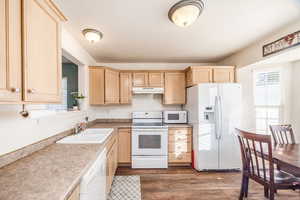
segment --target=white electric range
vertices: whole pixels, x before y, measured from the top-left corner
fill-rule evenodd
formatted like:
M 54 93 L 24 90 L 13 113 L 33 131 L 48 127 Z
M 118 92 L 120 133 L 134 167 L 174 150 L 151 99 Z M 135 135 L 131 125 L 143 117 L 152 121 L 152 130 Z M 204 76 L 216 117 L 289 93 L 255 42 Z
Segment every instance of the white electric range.
M 163 112 L 133 112 L 132 115 L 133 122 L 132 129 L 132 168 L 168 168 L 168 127 L 163 125 Z

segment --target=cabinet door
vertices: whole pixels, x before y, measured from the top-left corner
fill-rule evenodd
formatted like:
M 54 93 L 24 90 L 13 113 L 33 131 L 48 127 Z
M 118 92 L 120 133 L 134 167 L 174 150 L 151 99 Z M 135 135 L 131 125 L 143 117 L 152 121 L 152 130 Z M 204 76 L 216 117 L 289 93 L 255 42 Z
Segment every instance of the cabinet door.
M 147 87 L 148 85 L 148 73 L 146 72 L 135 72 L 137 73 L 133 73 L 133 86 L 136 87 Z
M 90 67 L 89 70 L 89 100 L 91 105 L 102 105 L 105 103 L 104 98 L 104 87 L 105 73 L 103 68 L 97 67 Z
M 112 176 L 114 177 L 115 174 L 118 166 L 118 139 L 117 139 L 113 147 L 113 172 Z
M 213 76 L 214 82 L 219 83 L 234 82 L 235 76 L 235 72 L 233 68 L 214 68 L 213 71 Z
M 15 0 L 1 0 L 0 3 L 0 101 L 5 102 L 18 102 L 22 100 L 21 75 L 21 11 L 21 1 Z
M 132 100 L 132 74 L 130 73 L 120 73 L 120 104 L 130 104 Z
M 60 26 L 60 19 L 52 9 L 48 5 L 47 1 L 39 0 L 23 0 L 23 47 L 24 81 L 24 100 L 28 102 L 44 102 L 51 103 L 49 102 L 57 103 L 61 101 L 61 81 L 62 77 L 61 64 L 62 66 L 61 57 L 61 46 L 60 48 L 61 41 L 60 37 L 61 33 Z
M 112 174 L 113 174 L 112 170 L 113 172 L 113 150 L 111 149 L 107 154 L 107 165 L 106 169 L 107 169 L 106 183 L 106 187 L 107 193 L 109 193 L 111 188 L 111 186 L 113 179 Z
M 78 185 L 73 191 L 67 200 L 80 200 L 80 186 Z
M 119 85 L 120 87 L 119 80 L 119 72 L 114 70 L 106 69 L 105 70 L 105 104 L 119 104 Z
M 164 85 L 164 73 L 160 72 L 149 72 L 149 77 L 148 75 L 149 81 L 149 87 L 163 87 Z
M 212 78 L 213 72 L 211 67 L 191 67 L 187 72 L 186 77 L 187 75 L 187 87 L 188 87 L 196 85 L 200 83 L 208 83 L 212 82 L 213 79 Z
M 107 193 L 111 192 L 110 191 L 113 180 L 113 178 L 117 168 L 118 156 L 118 145 L 117 138 L 113 137 L 115 138 L 110 139 L 113 140 L 113 144 L 112 144 L 110 149 L 108 150 L 107 157 L 107 176 L 106 185 Z
M 131 163 L 131 129 L 119 129 L 118 138 L 118 163 Z
M 181 72 L 166 72 L 165 75 L 165 85 L 164 100 L 164 104 L 184 104 L 186 103 L 186 99 L 185 80 L 185 73 Z

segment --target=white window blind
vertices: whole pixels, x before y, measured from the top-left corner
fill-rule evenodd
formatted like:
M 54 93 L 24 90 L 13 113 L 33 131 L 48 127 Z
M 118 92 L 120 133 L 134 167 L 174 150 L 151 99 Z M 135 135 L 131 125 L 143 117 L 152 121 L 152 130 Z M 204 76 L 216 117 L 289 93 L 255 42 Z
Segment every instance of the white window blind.
M 281 93 L 280 70 L 275 70 L 273 71 L 266 71 L 256 72 L 254 76 L 255 80 L 254 93 L 255 104 L 256 118 L 256 127 L 257 131 L 264 132 L 269 132 L 269 125 L 278 124 L 282 121 L 281 116 L 282 107 L 281 102 Z

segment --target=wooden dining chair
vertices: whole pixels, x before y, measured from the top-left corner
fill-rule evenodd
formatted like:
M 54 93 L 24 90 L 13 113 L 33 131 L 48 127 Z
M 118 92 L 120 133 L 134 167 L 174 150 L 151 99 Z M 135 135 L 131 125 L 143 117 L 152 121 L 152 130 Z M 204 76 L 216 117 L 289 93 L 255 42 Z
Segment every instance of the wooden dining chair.
M 290 124 L 286 124 L 288 125 L 270 125 L 270 128 L 272 135 L 274 143 L 274 145 L 281 144 L 294 144 L 296 143 L 295 138 L 292 127 Z
M 274 167 L 272 152 L 271 135 L 263 135 L 251 133 L 236 129 L 238 138 L 240 145 L 242 161 L 243 166 L 242 173 L 242 181 L 239 200 L 242 200 L 243 198 L 248 196 L 248 192 L 249 178 L 260 184 L 264 186 L 264 195 L 271 200 L 274 200 L 274 194 L 277 190 L 286 189 L 290 189 L 294 190 L 300 188 L 300 179 L 298 179 L 292 175 L 276 169 Z

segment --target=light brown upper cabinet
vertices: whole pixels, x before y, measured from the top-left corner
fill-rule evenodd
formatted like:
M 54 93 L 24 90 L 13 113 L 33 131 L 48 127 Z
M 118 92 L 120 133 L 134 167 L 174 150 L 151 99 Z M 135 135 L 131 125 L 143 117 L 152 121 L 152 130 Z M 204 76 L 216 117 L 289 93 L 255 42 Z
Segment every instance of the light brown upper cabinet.
M 186 98 L 185 79 L 185 73 L 183 72 L 166 72 L 165 75 L 165 89 L 163 101 L 164 104 L 185 104 L 186 102 Z
M 119 89 L 120 91 L 119 72 L 116 70 L 111 69 L 104 67 L 89 67 L 89 79 L 90 85 L 89 89 L 90 97 L 89 95 L 91 105 L 117 104 L 119 104 L 120 100 Z
M 158 72 L 149 72 L 148 79 L 149 77 L 148 86 L 151 87 L 163 87 L 164 85 L 164 73 Z
M 233 67 L 228 67 L 224 66 L 226 67 L 222 67 L 214 68 L 213 71 L 213 80 L 215 83 L 219 83 L 234 82 L 235 80 L 235 71 Z
M 15 0 L 1 0 L 0 3 L 0 101 L 5 102 L 22 102 L 22 93 L 21 72 L 22 68 L 21 45 L 21 1 Z
M 53 3 L 51 0 L 1 0 L 0 3 L 0 101 L 3 103 L 57 103 L 61 101 L 61 47 L 60 32 L 61 21 L 65 21 L 66 19 Z
M 136 87 L 164 87 L 164 73 L 162 72 L 154 72 L 148 71 L 150 72 L 134 72 L 133 75 L 133 86 Z
M 234 82 L 235 70 L 233 66 L 192 66 L 186 69 L 186 76 L 187 80 L 186 82 L 186 86 L 189 87 L 202 83 L 213 83 L 211 82 L 217 83 Z
M 188 87 L 191 86 L 201 83 L 208 83 L 212 82 L 212 76 L 213 72 L 212 68 L 208 67 L 189 67 L 186 74 L 187 81 L 187 85 Z
M 105 76 L 105 70 L 104 68 L 96 67 L 89 67 L 89 100 L 91 105 L 100 105 L 105 104 L 104 86 Z
M 118 100 L 120 99 L 119 92 L 120 88 L 119 77 L 119 72 L 115 70 L 107 69 L 105 69 L 105 104 L 119 104 L 120 101 Z
M 137 72 L 133 73 L 133 86 L 136 87 L 147 87 L 148 85 L 148 73 L 146 72 Z
M 50 8 L 53 6 L 52 1 L 38 0 L 23 0 L 23 53 L 24 87 L 24 101 L 31 102 L 61 102 L 61 75 L 62 71 L 61 68 L 62 64 L 61 59 L 62 56 L 61 51 L 61 27 L 60 23 L 61 19 L 57 11 Z
M 120 104 L 130 104 L 132 100 L 132 73 L 122 72 L 120 74 Z

